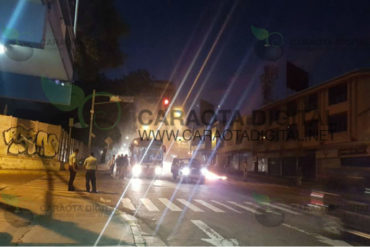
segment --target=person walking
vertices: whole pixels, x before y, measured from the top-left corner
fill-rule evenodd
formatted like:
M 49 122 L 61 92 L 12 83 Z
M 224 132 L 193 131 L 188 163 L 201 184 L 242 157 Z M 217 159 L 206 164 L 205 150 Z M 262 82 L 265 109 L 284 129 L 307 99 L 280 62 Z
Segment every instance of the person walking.
M 94 156 L 94 153 L 91 153 L 91 155 L 85 159 L 84 164 L 84 166 L 86 170 L 86 174 L 85 179 L 86 177 L 86 191 L 89 192 L 90 192 L 90 183 L 91 181 L 92 189 L 91 193 L 97 193 L 96 186 L 96 174 L 97 164 L 97 160 Z
M 77 170 L 77 155 L 79 151 L 78 149 L 75 149 L 73 153 L 69 156 L 69 178 L 68 187 L 68 191 L 74 191 L 75 189 L 73 184 L 74 182 Z

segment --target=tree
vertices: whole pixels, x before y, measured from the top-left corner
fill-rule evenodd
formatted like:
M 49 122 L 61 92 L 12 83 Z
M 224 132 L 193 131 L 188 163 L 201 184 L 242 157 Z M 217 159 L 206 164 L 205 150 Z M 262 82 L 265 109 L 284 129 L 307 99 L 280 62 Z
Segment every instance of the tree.
M 82 0 L 80 1 L 76 41 L 77 46 L 76 67 L 78 79 L 84 83 L 95 83 L 100 79 L 99 74 L 105 69 L 114 68 L 123 64 L 125 59 L 125 55 L 120 49 L 119 43 L 120 38 L 128 34 L 129 30 L 128 26 L 123 22 L 117 11 L 113 0 Z

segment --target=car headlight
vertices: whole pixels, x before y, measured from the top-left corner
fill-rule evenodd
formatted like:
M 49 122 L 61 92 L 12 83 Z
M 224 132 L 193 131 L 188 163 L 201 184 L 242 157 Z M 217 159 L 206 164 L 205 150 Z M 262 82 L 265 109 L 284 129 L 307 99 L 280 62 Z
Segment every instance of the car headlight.
M 190 174 L 190 168 L 189 167 L 185 167 L 181 169 L 181 171 L 182 175 L 187 176 Z
M 160 166 L 156 166 L 158 167 L 155 167 L 155 174 L 158 175 L 162 174 L 162 168 Z
M 203 168 L 202 167 L 200 171 L 203 176 L 206 176 L 208 173 L 208 169 L 204 167 Z
M 142 167 L 139 165 L 134 165 L 132 169 L 132 175 L 134 176 L 138 176 L 140 175 L 142 171 Z

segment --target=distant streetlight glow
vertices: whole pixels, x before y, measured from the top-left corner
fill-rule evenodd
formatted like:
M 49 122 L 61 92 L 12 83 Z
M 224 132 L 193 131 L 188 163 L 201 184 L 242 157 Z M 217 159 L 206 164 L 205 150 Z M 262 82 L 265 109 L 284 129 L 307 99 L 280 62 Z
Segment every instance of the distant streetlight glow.
M 6 49 L 6 47 L 4 45 L 0 43 L 0 55 L 5 53 Z
M 125 139 L 128 140 L 129 138 L 129 136 L 126 136 Z

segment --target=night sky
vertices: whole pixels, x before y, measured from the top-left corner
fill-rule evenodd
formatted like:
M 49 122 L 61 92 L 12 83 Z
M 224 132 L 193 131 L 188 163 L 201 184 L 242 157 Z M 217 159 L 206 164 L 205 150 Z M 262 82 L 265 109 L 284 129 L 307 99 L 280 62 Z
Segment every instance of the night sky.
M 370 1 L 264 1 L 188 0 L 184 1 L 162 0 L 142 0 L 128 1 L 117 0 L 116 5 L 123 19 L 130 27 L 130 34 L 121 41 L 122 50 L 128 55 L 126 62 L 122 67 L 109 71 L 108 75 L 114 79 L 137 69 L 147 69 L 156 79 L 173 81 L 177 87 L 184 81 L 177 103 L 182 103 L 217 37 L 219 38 L 190 97 L 190 102 L 199 91 L 202 98 L 218 105 L 228 86 L 230 91 L 221 108 L 239 108 L 244 110 L 261 105 L 260 76 L 266 64 L 276 64 L 280 70 L 279 78 L 273 90 L 275 99 L 284 97 L 289 93 L 285 88 L 285 66 L 287 59 L 309 72 L 311 86 L 358 68 L 370 67 Z M 257 55 L 256 46 L 259 42 L 251 31 L 251 25 L 281 34 L 283 40 L 281 57 L 272 61 Z

